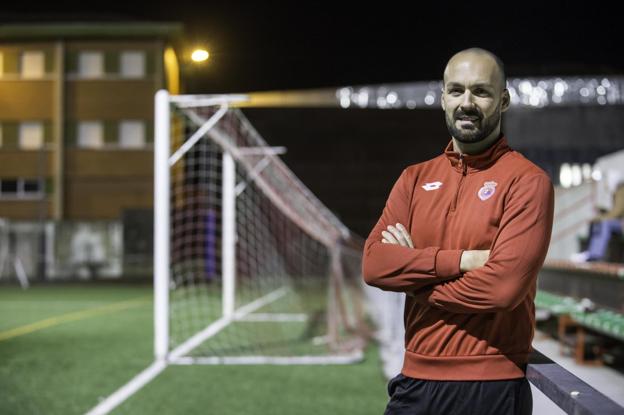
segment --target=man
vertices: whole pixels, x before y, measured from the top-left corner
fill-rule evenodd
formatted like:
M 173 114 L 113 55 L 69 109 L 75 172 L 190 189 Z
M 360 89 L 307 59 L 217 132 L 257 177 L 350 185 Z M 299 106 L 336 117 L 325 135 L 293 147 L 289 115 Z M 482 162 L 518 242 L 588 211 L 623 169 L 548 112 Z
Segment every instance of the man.
M 581 263 L 591 261 L 601 261 L 606 259 L 609 242 L 613 234 L 621 235 L 623 231 L 624 215 L 624 181 L 615 181 L 616 188 L 612 197 L 613 201 L 612 207 L 609 211 L 600 214 L 593 218 L 590 223 L 590 236 L 587 250 L 572 254 L 570 258 L 573 262 Z M 619 174 L 618 176 L 616 180 L 619 180 Z
M 550 240 L 554 206 L 554 190 L 547 173 L 510 148 L 501 129 L 501 117 L 511 104 L 502 64 L 495 54 L 473 47 L 451 57 L 445 69 L 442 105 L 451 139 L 441 156 L 407 167 L 393 186 L 382 215 L 365 242 L 362 270 L 366 283 L 384 290 L 407 293 L 404 320 L 406 330 L 404 363 L 401 373 L 388 383 L 390 398 L 385 414 L 531 414 L 532 396 L 525 373 L 534 333 L 536 278 L 545 258 Z

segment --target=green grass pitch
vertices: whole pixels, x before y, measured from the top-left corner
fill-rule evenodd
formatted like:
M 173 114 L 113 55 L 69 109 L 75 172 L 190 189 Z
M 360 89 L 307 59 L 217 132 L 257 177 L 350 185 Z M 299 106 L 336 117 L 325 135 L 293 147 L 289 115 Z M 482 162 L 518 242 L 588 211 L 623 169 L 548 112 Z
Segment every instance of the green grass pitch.
M 125 383 L 152 362 L 153 332 L 153 314 L 152 288 L 147 286 L 100 284 L 37 285 L 25 291 L 13 286 L 0 285 L 0 414 L 82 414 Z M 369 346 L 364 362 L 352 365 L 310 366 L 172 366 L 115 410 L 116 414 L 382 414 L 387 399 L 376 346 Z

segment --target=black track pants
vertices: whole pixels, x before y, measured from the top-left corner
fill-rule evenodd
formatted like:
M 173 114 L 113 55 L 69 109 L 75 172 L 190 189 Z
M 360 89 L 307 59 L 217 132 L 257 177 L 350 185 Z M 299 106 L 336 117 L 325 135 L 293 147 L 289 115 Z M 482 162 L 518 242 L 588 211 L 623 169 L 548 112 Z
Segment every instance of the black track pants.
M 503 380 L 469 381 L 448 381 L 413 379 L 400 374 L 390 380 L 388 384 L 388 392 L 390 400 L 383 415 L 528 415 L 532 414 L 533 401 L 530 385 L 526 378 Z

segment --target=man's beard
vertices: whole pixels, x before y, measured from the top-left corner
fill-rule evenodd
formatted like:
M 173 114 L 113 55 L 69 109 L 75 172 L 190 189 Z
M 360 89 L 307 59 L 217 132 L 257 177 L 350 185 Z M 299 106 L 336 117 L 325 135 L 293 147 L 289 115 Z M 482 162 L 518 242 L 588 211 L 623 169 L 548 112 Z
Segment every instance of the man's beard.
M 451 120 L 448 115 L 445 112 L 445 116 L 447 128 L 452 137 L 463 143 L 475 143 L 481 141 L 490 135 L 496 128 L 501 118 L 501 112 L 497 111 L 483 124 L 483 115 L 478 111 L 467 113 L 458 110 Z M 455 124 L 459 117 L 464 115 L 467 116 L 478 116 L 479 118 L 473 125 L 473 129 L 458 129 Z

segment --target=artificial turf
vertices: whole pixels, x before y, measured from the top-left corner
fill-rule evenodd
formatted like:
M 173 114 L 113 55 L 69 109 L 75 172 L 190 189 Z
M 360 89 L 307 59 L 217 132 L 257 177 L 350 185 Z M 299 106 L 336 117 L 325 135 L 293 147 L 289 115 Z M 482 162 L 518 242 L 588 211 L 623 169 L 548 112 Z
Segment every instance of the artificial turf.
M 0 286 L 0 414 L 81 414 L 87 411 L 150 364 L 152 360 L 153 334 L 151 287 L 129 285 L 75 284 L 34 285 L 28 291 L 10 286 Z M 382 375 L 376 346 L 370 345 L 363 362 L 351 365 L 302 366 L 171 366 L 112 413 L 130 414 L 381 414 L 386 403 L 385 380 Z M 6 337 L 17 327 L 32 327 L 32 331 Z M 42 321 L 47 322 L 42 325 L 32 325 Z

